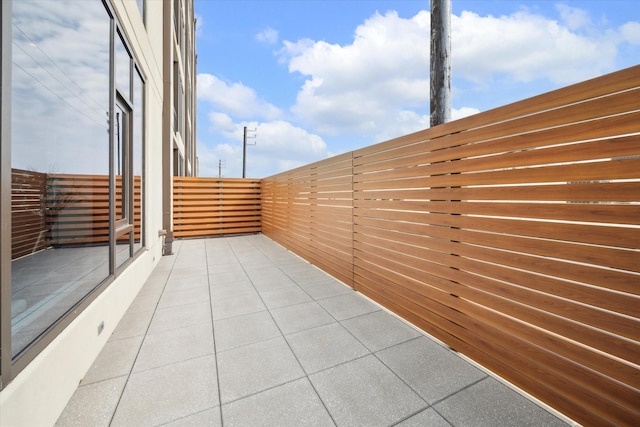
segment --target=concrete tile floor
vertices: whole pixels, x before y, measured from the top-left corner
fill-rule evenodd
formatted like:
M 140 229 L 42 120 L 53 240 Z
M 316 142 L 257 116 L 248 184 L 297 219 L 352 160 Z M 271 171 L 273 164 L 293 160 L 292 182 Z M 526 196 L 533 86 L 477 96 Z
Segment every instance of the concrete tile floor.
M 176 241 L 173 256 L 163 257 L 59 418 L 57 426 L 333 426 L 543 426 L 566 425 L 564 421 L 422 333 L 262 235 Z

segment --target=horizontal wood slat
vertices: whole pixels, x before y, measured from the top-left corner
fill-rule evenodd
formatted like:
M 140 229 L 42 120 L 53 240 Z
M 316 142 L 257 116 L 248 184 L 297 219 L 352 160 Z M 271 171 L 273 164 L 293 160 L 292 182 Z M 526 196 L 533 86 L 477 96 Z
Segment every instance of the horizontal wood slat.
M 274 239 L 530 393 L 585 425 L 640 425 L 640 65 L 573 86 L 266 178 L 262 180 L 263 233 Z
M 262 181 L 263 189 L 262 205 L 263 209 L 263 232 L 276 241 L 293 250 L 301 256 L 350 286 L 353 286 L 353 255 L 352 234 L 353 230 L 352 155 L 347 153 L 307 167 L 299 168 Z
M 11 205 L 12 225 L 12 260 L 41 250 L 46 247 L 46 230 L 45 214 L 46 210 L 45 197 L 47 181 L 46 174 L 31 171 L 12 169 Z
M 215 236 L 222 235 L 252 233 L 261 232 L 261 187 L 260 180 L 248 179 L 179 177 L 175 176 L 173 180 L 173 224 L 174 236 L 178 238 Z
M 109 242 L 109 177 L 105 175 L 47 174 L 47 210 L 46 219 L 50 244 L 54 246 L 69 245 L 104 244 Z M 141 176 L 135 176 L 133 186 L 134 191 L 133 210 L 134 239 L 138 242 L 141 238 Z M 122 209 L 122 197 L 120 191 L 116 191 L 116 211 Z M 116 177 L 116 188 L 120 187 L 120 177 Z
M 30 171 L 12 169 L 12 260 L 54 246 L 96 244 L 103 244 L 109 242 L 109 180 L 107 175 L 46 174 Z M 138 175 L 134 180 L 134 239 L 139 241 L 141 237 L 141 181 Z M 116 192 L 116 209 L 121 208 L 121 194 Z

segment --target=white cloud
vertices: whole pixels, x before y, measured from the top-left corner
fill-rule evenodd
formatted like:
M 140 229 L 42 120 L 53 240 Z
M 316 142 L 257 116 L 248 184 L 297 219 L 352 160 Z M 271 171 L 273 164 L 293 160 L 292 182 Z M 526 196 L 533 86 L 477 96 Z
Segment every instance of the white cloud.
M 472 12 L 465 11 L 459 16 L 452 16 L 452 66 L 457 76 L 477 83 L 485 82 L 497 74 L 517 82 L 530 82 L 537 79 L 546 79 L 556 84 L 566 84 L 584 80 L 612 69 L 617 54 L 615 39 L 604 34 L 597 37 L 591 37 L 571 30 L 583 26 L 589 18 L 580 11 L 569 7 L 562 9 L 563 19 L 569 24 L 564 26 L 552 19 L 522 11 L 508 16 L 480 16 Z
M 220 139 L 225 141 L 210 145 L 202 152 L 198 147 L 201 164 L 200 168 L 202 176 L 218 176 L 218 161 L 223 160 L 225 164 L 222 176 L 237 177 L 242 175 L 242 143 L 244 126 L 257 131 L 249 133 L 257 137 L 248 140 L 246 173 L 248 177 L 263 177 L 329 157 L 326 143 L 320 136 L 311 133 L 286 121 L 279 120 L 267 122 L 248 122 L 230 123 L 229 117 L 219 113 L 209 113 L 211 128 L 215 128 L 219 133 Z
M 456 120 L 476 114 L 477 114 L 481 111 L 479 109 L 470 107 L 461 107 L 463 108 L 455 109 L 457 108 L 452 108 L 451 113 L 451 118 L 452 120 Z
M 255 91 L 239 82 L 228 82 L 209 74 L 198 75 L 198 96 L 215 107 L 209 115 L 209 129 L 222 139 L 211 151 L 227 161 L 227 176 L 240 176 L 241 168 L 243 126 L 258 127 L 258 144 L 247 148 L 248 175 L 263 176 L 327 157 L 330 153 L 321 134 L 329 141 L 340 141 L 341 146 L 332 146 L 332 151 L 341 152 L 350 149 L 347 140 L 362 143 L 383 141 L 429 127 L 429 67 L 430 15 L 425 10 L 410 18 L 401 18 L 396 12 L 376 13 L 355 29 L 353 41 L 344 45 L 306 39 L 282 42 L 282 49 L 277 52 L 278 60 L 287 65 L 289 72 L 304 76 L 288 121 L 283 121 L 284 112 L 258 96 Z M 591 16 L 581 9 L 561 5 L 556 7 L 557 16 L 551 18 L 535 14 L 526 9 L 504 16 L 483 16 L 470 12 L 452 16 L 452 45 L 454 85 L 452 119 L 459 119 L 480 112 L 467 97 L 472 93 L 486 96 L 477 89 L 494 87 L 497 82 L 513 89 L 543 82 L 546 88 L 580 81 L 614 69 L 619 43 L 640 43 L 640 23 L 630 22 L 616 29 L 593 23 Z M 277 31 L 268 28 L 255 37 L 266 44 L 278 41 Z M 484 108 L 489 103 L 478 101 Z
M 591 23 L 591 19 L 587 11 L 577 8 L 572 7 L 565 4 L 556 4 L 555 7 L 558 11 L 563 22 L 569 30 L 577 30 L 585 27 Z
M 288 64 L 289 71 L 307 77 L 298 93 L 292 112 L 317 132 L 335 135 L 348 133 L 375 136 L 390 136 L 401 130 L 425 126 L 424 116 L 429 107 L 429 65 L 430 15 L 423 10 L 411 18 L 402 18 L 395 12 L 373 15 L 355 30 L 353 43 L 343 45 L 305 39 L 296 42 L 284 41 L 278 58 Z M 618 45 L 623 39 L 631 43 L 640 41 L 640 24 L 632 22 L 615 31 L 595 27 L 587 11 L 559 4 L 557 20 L 522 10 L 514 14 L 496 17 L 466 12 L 452 16 L 452 46 L 453 78 L 473 83 L 478 88 L 497 79 L 513 83 L 528 83 L 538 80 L 545 80 L 556 85 L 566 85 L 611 71 L 615 66 Z M 478 112 L 476 108 L 464 107 L 452 110 L 452 117 L 457 118 Z
M 408 107 L 428 107 L 429 84 L 428 80 L 429 58 L 429 14 L 423 11 L 410 19 L 400 18 L 396 12 L 390 12 L 384 15 L 375 14 L 356 29 L 353 43 L 345 46 L 320 41 L 314 42 L 307 39 L 296 42 L 285 41 L 283 50 L 279 53 L 289 62 L 289 71 L 309 76 L 298 94 L 297 101 L 292 111 L 320 132 L 331 134 L 349 133 L 384 134 L 385 121 L 389 114 L 402 116 L 401 112 Z
M 633 44 L 640 44 L 640 22 L 628 22 L 620 27 L 620 33 L 624 41 Z
M 267 28 L 256 35 L 256 40 L 257 40 L 263 43 L 270 44 L 275 44 L 278 42 L 279 34 L 278 36 L 278 31 L 270 27 L 267 27 Z
M 216 107 L 233 116 L 244 118 L 248 118 L 259 117 L 269 119 L 274 119 L 280 117 L 282 113 L 280 109 L 264 100 L 259 98 L 253 89 L 240 83 L 236 83 L 226 82 L 211 74 L 202 73 L 197 75 L 197 95 L 199 99 L 208 101 Z
M 228 132 L 232 132 L 235 130 L 235 126 L 231 117 L 226 114 L 218 112 L 210 112 L 208 116 L 210 124 L 210 129 L 215 132 L 221 132 L 223 133 Z

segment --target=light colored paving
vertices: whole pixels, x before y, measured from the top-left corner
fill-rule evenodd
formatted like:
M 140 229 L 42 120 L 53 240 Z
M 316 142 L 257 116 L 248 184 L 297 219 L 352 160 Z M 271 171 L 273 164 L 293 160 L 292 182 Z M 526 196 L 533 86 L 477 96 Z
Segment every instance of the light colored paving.
M 394 426 L 450 426 L 487 425 L 552 426 L 566 423 L 354 291 L 262 235 L 175 241 L 174 255 L 163 258 L 127 312 L 60 417 L 57 426 Z

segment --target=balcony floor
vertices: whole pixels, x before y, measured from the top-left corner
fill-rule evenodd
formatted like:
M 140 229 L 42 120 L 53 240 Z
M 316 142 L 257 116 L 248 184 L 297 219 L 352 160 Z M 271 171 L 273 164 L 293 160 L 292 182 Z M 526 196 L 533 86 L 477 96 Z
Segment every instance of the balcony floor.
M 76 391 L 58 421 L 57 426 L 100 425 L 243 426 L 391 426 L 507 425 L 530 426 L 566 425 L 564 421 L 359 294 L 262 235 L 174 241 L 174 255 L 163 257 Z

